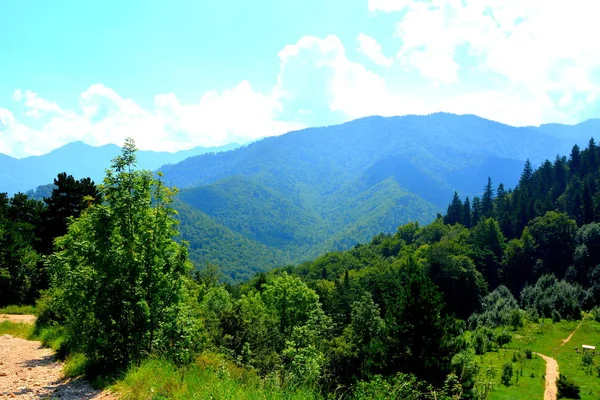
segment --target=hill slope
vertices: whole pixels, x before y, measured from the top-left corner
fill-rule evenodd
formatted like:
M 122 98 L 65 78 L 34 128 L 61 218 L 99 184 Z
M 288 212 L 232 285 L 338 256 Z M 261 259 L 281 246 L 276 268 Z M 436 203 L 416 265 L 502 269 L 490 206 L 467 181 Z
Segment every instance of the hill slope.
M 24 192 L 40 185 L 51 183 L 58 173 L 67 172 L 77 178 L 91 177 L 94 181 L 98 182 L 102 180 L 107 162 L 120 153 L 120 147 L 112 144 L 96 147 L 90 146 L 82 142 L 72 142 L 45 155 L 28 157 L 21 159 L 16 159 L 0 153 L 0 192 L 7 192 L 11 195 L 19 191 Z M 138 168 L 154 170 L 165 164 L 177 163 L 189 157 L 214 152 L 230 150 L 239 146 L 234 144 L 210 148 L 196 147 L 192 149 L 173 153 L 164 152 L 138 151 Z
M 244 238 L 255 246 L 259 244 L 281 256 L 279 260 L 260 265 L 265 261 L 264 252 L 258 257 L 245 257 L 243 262 L 234 258 L 222 265 L 229 270 L 268 269 L 274 263 L 285 261 L 298 262 L 313 257 L 326 250 L 347 248 L 367 240 L 379 232 L 392 232 L 401 224 L 410 221 L 430 222 L 446 206 L 455 189 L 463 195 L 480 194 L 489 175 L 495 183 L 503 182 L 508 188 L 516 184 L 525 160 L 529 159 L 536 165 L 544 159 L 558 153 L 567 153 L 574 143 L 585 144 L 599 123 L 591 121 L 575 126 L 512 127 L 470 115 L 434 114 L 428 116 L 384 117 L 369 117 L 330 127 L 304 129 L 276 137 L 268 138 L 229 152 L 198 156 L 160 168 L 167 180 L 184 189 L 178 198 L 191 207 L 181 211 L 182 219 L 189 210 L 199 211 L 216 224 L 237 234 L 236 239 Z M 207 241 L 199 236 L 190 237 L 184 233 L 183 237 L 191 242 L 193 248 Z M 210 256 L 197 256 L 197 260 L 218 261 Z

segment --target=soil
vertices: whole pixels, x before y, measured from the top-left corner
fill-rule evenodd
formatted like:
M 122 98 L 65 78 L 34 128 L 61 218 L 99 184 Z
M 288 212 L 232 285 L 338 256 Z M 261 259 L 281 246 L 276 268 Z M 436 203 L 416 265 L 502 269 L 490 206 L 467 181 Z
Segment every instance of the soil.
M 35 321 L 35 316 L 33 315 L 26 315 L 0 314 L 0 322 L 7 321 L 7 320 L 14 323 L 20 323 L 33 324 Z
M 40 342 L 26 340 L 9 335 L 1 335 L 0 340 L 0 399 L 10 399 L 14 398 L 25 399 L 61 399 L 65 400 L 82 399 L 116 399 L 117 397 L 112 393 L 95 389 L 86 381 L 80 378 L 64 378 L 62 371 L 63 365 L 55 360 L 54 350 L 43 347 Z M 36 320 L 34 316 L 12 315 L 8 316 L 0 316 L 0 321 L 7 320 L 14 322 L 32 323 Z
M 556 360 L 552 358 L 546 356 L 539 353 L 535 353 L 546 361 L 546 367 L 545 378 L 546 382 L 545 385 L 544 400 L 557 400 L 557 390 L 556 381 L 559 375 L 558 368 L 558 364 Z

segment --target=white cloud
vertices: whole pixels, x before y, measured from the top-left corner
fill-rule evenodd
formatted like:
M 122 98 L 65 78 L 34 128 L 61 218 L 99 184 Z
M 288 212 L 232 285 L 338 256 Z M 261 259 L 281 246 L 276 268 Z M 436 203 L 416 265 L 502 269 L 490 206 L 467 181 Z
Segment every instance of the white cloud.
M 432 0 L 428 2 L 413 1 L 406 8 L 397 25 L 396 33 L 400 41 L 397 57 L 406 70 L 414 70 L 433 82 L 445 84 L 467 81 L 473 72 L 488 74 L 486 85 L 496 77 L 505 79 L 508 91 L 518 87 L 527 92 L 535 92 L 537 99 L 554 92 L 598 93 L 600 89 L 596 74 L 600 68 L 600 27 L 595 18 L 598 8 L 596 0 L 577 0 L 567 4 L 563 2 L 541 2 L 537 0 L 507 0 L 500 2 L 492 0 Z M 556 97 L 554 105 L 567 108 L 573 105 L 567 102 L 559 103 Z
M 279 97 L 284 108 L 294 111 L 292 118 L 297 119 L 306 125 L 323 125 L 328 123 L 309 118 L 311 116 L 331 117 L 328 113 L 334 113 L 342 118 L 339 122 L 370 115 L 392 115 L 423 112 L 420 101 L 416 99 L 392 95 L 389 91 L 385 80 L 379 75 L 369 70 L 362 64 L 349 60 L 343 45 L 337 36 L 331 35 L 324 38 L 305 36 L 293 45 L 287 45 L 279 54 L 281 62 L 277 88 L 275 90 Z
M 370 59 L 377 64 L 381 66 L 390 67 L 393 63 L 393 59 L 383 55 L 381 45 L 373 38 L 362 33 L 358 35 L 357 39 L 359 43 L 358 51 L 366 55 Z
M 198 103 L 184 104 L 173 93 L 155 96 L 154 109 L 146 110 L 130 99 L 123 98 L 113 90 L 100 84 L 93 85 L 80 95 L 80 112 L 68 111 L 30 91 L 16 91 L 13 98 L 22 103 L 26 116 L 44 118 L 40 129 L 29 128 L 25 123 L 15 120 L 13 113 L 6 109 L 0 109 L 0 152 L 18 157 L 42 154 L 73 141 L 80 140 L 92 145 L 101 145 L 109 143 L 121 144 L 128 135 L 134 138 L 139 148 L 161 151 L 175 151 L 197 146 L 212 146 L 221 145 L 235 141 L 242 142 L 253 140 L 261 137 L 282 134 L 301 125 L 279 121 L 276 114 L 280 106 L 272 96 L 255 92 L 248 82 L 243 81 L 235 87 L 222 92 L 212 91 L 205 93 Z
M 279 51 L 279 72 L 276 85 L 268 91 L 258 91 L 245 79 L 232 88 L 204 92 L 196 102 L 183 103 L 175 93 L 157 94 L 151 107 L 142 107 L 132 99 L 123 98 L 114 90 L 99 84 L 93 85 L 80 95 L 77 110 L 67 110 L 29 90 L 16 90 L 12 97 L 21 110 L 0 109 L 0 151 L 17 157 L 44 153 L 73 140 L 82 140 L 90 144 L 122 143 L 125 137 L 132 135 L 141 149 L 174 151 L 198 145 L 209 146 L 279 134 L 306 126 L 327 125 L 369 115 L 385 115 L 426 114 L 441 111 L 477 115 L 513 125 L 536 125 L 549 122 L 575 123 L 583 116 L 590 117 L 600 97 L 600 26 L 595 20 L 595 0 L 575 0 L 567 7 L 559 2 L 541 2 L 537 0 L 456 0 L 400 1 L 370 0 L 368 10 L 380 12 L 399 12 L 395 30 L 397 41 L 394 57 L 385 57 L 378 41 L 364 34 L 358 34 L 358 51 L 382 67 L 376 71 L 353 59 L 337 36 L 317 37 L 305 36 Z
M 40 98 L 37 93 L 31 92 L 29 89 L 24 92 L 18 89 L 13 94 L 13 100 L 21 102 L 28 108 L 27 115 L 31 117 L 38 118 L 48 114 L 63 114 L 64 112 L 56 103 Z

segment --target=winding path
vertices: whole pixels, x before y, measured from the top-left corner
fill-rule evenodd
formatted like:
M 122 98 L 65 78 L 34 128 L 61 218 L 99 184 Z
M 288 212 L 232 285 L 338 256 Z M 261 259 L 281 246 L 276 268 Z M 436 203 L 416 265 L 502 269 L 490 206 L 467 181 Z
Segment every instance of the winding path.
M 48 348 L 43 347 L 40 342 L 26 340 L 9 335 L 1 335 L 0 340 L 0 399 L 38 399 L 42 398 L 71 400 L 78 399 L 112 399 L 116 399 L 115 395 L 109 392 L 93 389 L 89 383 L 82 379 L 64 378 L 62 371 L 62 364 L 55 361 L 54 351 Z M 0 315 L 0 322 L 7 320 L 18 323 L 32 323 L 36 320 L 34 316 L 9 315 Z
M 534 353 L 544 359 L 546 363 L 545 384 L 544 400 L 557 400 L 557 389 L 556 382 L 559 376 L 559 369 L 558 364 L 556 360 L 550 357 L 543 355 L 539 353 Z M 583 323 L 585 318 L 584 317 L 580 323 L 577 326 L 570 334 L 567 338 L 563 339 L 560 345 L 553 350 L 556 350 L 569 342 L 573 336 Z
M 546 366 L 545 379 L 546 381 L 545 385 L 544 400 L 557 400 L 557 390 L 556 381 L 558 378 L 559 373 L 558 370 L 558 364 L 556 360 L 547 356 L 543 355 L 539 353 L 534 353 L 546 361 Z

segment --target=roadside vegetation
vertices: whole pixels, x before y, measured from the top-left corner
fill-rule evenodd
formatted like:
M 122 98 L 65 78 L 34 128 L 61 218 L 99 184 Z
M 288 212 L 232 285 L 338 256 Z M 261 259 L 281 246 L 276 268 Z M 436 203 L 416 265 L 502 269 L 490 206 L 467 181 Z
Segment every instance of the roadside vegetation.
M 127 398 L 286 398 L 410 399 L 421 400 L 540 398 L 544 391 L 545 364 L 535 352 L 558 360 L 560 372 L 559 393 L 594 400 L 600 395 L 599 359 L 574 351 L 583 344 L 598 345 L 600 341 L 600 222 L 600 201 L 595 188 L 600 185 L 600 150 L 593 142 L 582 152 L 575 148 L 569 160 L 560 157 L 534 171 L 528 163 L 515 190 L 493 189 L 489 179 L 482 196 L 471 201 L 454 196 L 447 213 L 425 227 L 413 222 L 402 226 L 393 234 L 381 234 L 347 251 L 329 253 L 301 265 L 278 268 L 236 285 L 222 283 L 219 267 L 210 264 L 194 267 L 189 260 L 186 243 L 177 241 L 177 219 L 171 202 L 177 190 L 168 186 L 160 175 L 136 169 L 135 143 L 128 140 L 98 188 L 62 177 L 80 190 L 79 215 L 60 219 L 65 232 L 53 238 L 50 254 L 33 258 L 35 246 L 22 241 L 23 248 L 2 262 L 26 262 L 36 279 L 11 274 L 21 263 L 2 269 L 2 284 L 11 287 L 3 306 L 15 299 L 38 298 L 36 328 L 1 323 L 0 328 L 17 336 L 37 339 L 56 350 L 69 376 L 84 374 L 99 385 L 112 385 Z M 11 220 L 21 205 L 13 200 L 5 203 L 3 238 L 21 238 L 26 231 L 35 237 L 36 227 Z M 19 312 L 28 308 L 5 308 Z M 574 332 L 569 342 L 560 346 Z

